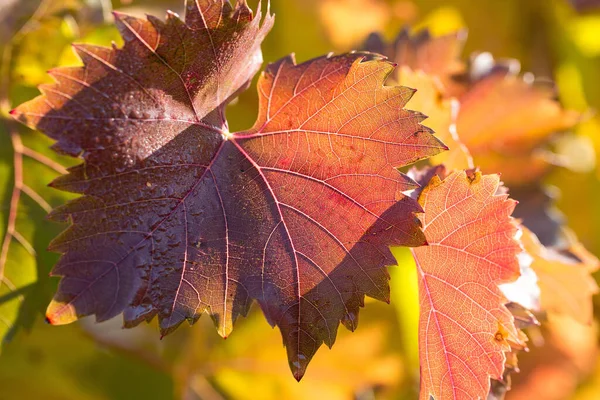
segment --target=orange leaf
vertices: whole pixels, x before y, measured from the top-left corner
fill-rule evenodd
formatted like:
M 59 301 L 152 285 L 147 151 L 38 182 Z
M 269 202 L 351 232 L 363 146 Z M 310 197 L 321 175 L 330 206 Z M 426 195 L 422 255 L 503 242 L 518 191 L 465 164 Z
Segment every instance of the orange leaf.
M 557 159 L 549 155 L 545 148 L 555 133 L 569 129 L 579 122 L 579 113 L 564 109 L 554 98 L 554 91 L 535 82 L 531 74 L 519 75 L 520 65 L 515 59 L 495 60 L 489 52 L 472 55 L 469 65 L 465 65 L 459 58 L 466 36 L 463 31 L 449 35 L 432 37 L 427 30 L 411 36 L 404 29 L 393 43 L 387 44 L 377 35 L 371 35 L 365 45 L 368 50 L 380 52 L 401 66 L 406 66 L 416 71 L 421 71 L 441 82 L 440 93 L 445 99 L 456 98 L 460 104 L 456 121 L 456 133 L 473 158 L 476 166 L 484 171 L 501 172 L 503 181 L 512 185 L 532 182 L 542 176 Z M 444 141 L 444 133 L 449 127 L 432 126 L 451 150 L 457 145 L 451 141 Z M 429 91 L 425 81 L 417 81 L 412 83 L 416 89 Z M 444 163 L 454 154 L 446 153 L 440 156 Z M 433 109 L 419 109 L 428 115 Z M 410 87 L 411 83 L 404 83 Z
M 540 151 L 554 133 L 566 130 L 574 126 L 579 121 L 579 113 L 563 109 L 555 99 L 553 91 L 540 85 L 534 84 L 532 75 L 519 76 L 510 71 L 491 71 L 481 79 L 474 81 L 470 87 L 459 99 L 461 107 L 457 119 L 457 130 L 462 140 L 471 152 L 475 160 L 475 164 L 484 170 L 501 171 L 504 182 L 512 184 L 520 184 L 534 181 L 547 171 L 549 166 L 547 154 Z
M 435 175 L 418 198 L 425 212 L 420 216 L 429 246 L 412 249 L 419 275 L 420 305 L 420 323 L 421 399 L 464 399 L 485 398 L 490 388 L 489 378 L 502 379 L 506 352 L 511 350 L 511 343 L 522 343 L 510 311 L 504 305 L 506 301 L 497 284 L 513 281 L 520 275 L 517 255 L 521 250 L 515 238 L 517 228 L 511 215 L 516 202 L 507 199 L 507 195 L 498 193 L 500 183 L 498 175 L 483 175 L 478 172 L 461 172 L 453 172 L 443 180 Z
M 582 399 L 595 399 L 599 396 L 574 396 L 575 390 L 593 370 L 598 356 L 598 347 L 597 343 L 598 329 L 594 324 L 590 326 L 582 324 L 567 316 L 550 315 L 548 320 L 542 324 L 543 345 L 538 347 L 532 346 L 529 353 L 520 355 L 519 365 L 520 373 L 513 376 L 513 383 L 510 394 L 510 400 L 523 400 L 540 399 L 547 400 Z M 590 379 L 585 386 L 590 389 Z
M 568 315 L 581 323 L 590 324 L 593 317 L 593 306 L 591 297 L 598 292 L 598 286 L 590 273 L 598 269 L 599 262 L 597 258 L 586 251 L 580 243 L 573 244 L 569 250 L 570 255 L 566 255 L 551 248 L 544 247 L 533 233 L 523 227 L 523 235 L 521 239 L 526 251 L 534 258 L 531 267 L 538 276 L 538 283 L 541 293 L 541 308 L 545 311 Z

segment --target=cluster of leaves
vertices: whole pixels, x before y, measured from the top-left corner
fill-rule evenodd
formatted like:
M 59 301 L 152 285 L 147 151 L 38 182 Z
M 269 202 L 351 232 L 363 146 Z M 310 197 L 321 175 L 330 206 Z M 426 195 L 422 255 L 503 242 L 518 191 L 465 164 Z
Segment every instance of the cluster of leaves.
M 183 321 L 196 322 L 202 313 L 210 314 L 221 337 L 228 337 L 238 316 L 247 314 L 256 299 L 269 323 L 280 329 L 294 376 L 299 380 L 321 343 L 333 347 L 339 323 L 354 331 L 365 296 L 390 302 L 387 267 L 395 263 L 388 246 L 411 246 L 419 275 L 421 398 L 484 398 L 490 390 L 490 377 L 504 383 L 491 385 L 497 397 L 506 389 L 507 371 L 517 368 L 514 353 L 526 345 L 522 328 L 537 323 L 531 312 L 553 312 L 572 315 L 585 323 L 591 320 L 590 297 L 597 289 L 589 274 L 598 264 L 538 203 L 547 200 L 535 182 L 552 167 L 548 147 L 551 136 L 577 124 L 578 114 L 561 108 L 548 89 L 535 85 L 530 75 L 520 76 L 514 62 L 495 62 L 489 53 L 475 55 L 467 65 L 459 59 L 464 33 L 432 39 L 426 32 L 413 38 L 405 31 L 390 46 L 374 35 L 366 42 L 369 51 L 327 56 L 297 64 L 291 56 L 269 65 L 258 79 L 259 113 L 252 129 L 230 133 L 224 108 L 246 88 L 262 64 L 260 45 L 275 21 L 270 13 L 253 15 L 246 2 L 187 1 L 185 20 L 170 12 L 165 22 L 153 17 L 142 19 L 115 13 L 116 24 L 125 43 L 123 47 L 74 46 L 84 66 L 51 69 L 55 83 L 39 86 L 43 94 L 10 112 L 14 118 L 54 139 L 54 151 L 84 160 L 51 183 L 54 188 L 82 195 L 51 211 L 51 219 L 71 223 L 50 245 L 61 256 L 52 273 L 63 278 L 45 316 L 53 324 L 63 324 L 93 314 L 99 322 L 123 313 L 126 328 L 157 317 L 163 336 L 175 330 Z M 62 166 L 20 144 L 21 135 L 12 121 L 6 120 L 14 154 L 12 186 L 0 273 L 23 256 L 8 253 L 17 242 L 33 256 L 35 249 L 17 228 L 17 214 L 23 193 L 47 210 L 51 206 L 23 182 L 22 158 L 27 156 L 62 173 Z M 485 175 L 473 168 L 503 173 L 503 179 L 536 214 L 522 210 L 524 227 L 511 217 L 515 204 L 497 175 Z M 426 158 L 430 165 L 401 174 L 397 169 Z M 2 274 L 9 297 L 20 296 L 8 273 Z M 11 328 L 21 302 L 14 302 L 5 322 Z
M 440 154 L 434 162 L 442 162 L 449 168 L 470 168 L 475 164 L 486 170 L 500 172 L 504 181 L 521 203 L 515 211 L 525 225 L 520 227 L 519 241 L 524 252 L 518 255 L 522 278 L 514 284 L 501 286 L 507 298 L 535 313 L 549 312 L 571 316 L 582 323 L 591 324 L 592 314 L 591 296 L 597 292 L 597 285 L 589 274 L 598 268 L 598 260 L 587 252 L 564 226 L 561 216 L 556 214 L 550 198 L 538 183 L 540 178 L 552 168 L 557 159 L 550 151 L 552 142 L 559 136 L 569 135 L 566 131 L 579 121 L 579 114 L 561 108 L 547 87 L 536 84 L 531 74 L 519 75 L 519 66 L 516 60 L 495 61 L 489 53 L 474 54 L 467 66 L 458 58 L 466 36 L 464 32 L 433 38 L 425 31 L 413 37 L 403 30 L 393 44 L 387 44 L 375 33 L 365 42 L 368 49 L 386 54 L 400 65 L 395 79 L 399 83 L 420 88 L 415 98 L 418 109 L 431 116 L 430 125 L 450 148 L 449 152 Z M 536 322 L 531 314 L 522 314 L 522 309 L 518 307 L 520 325 L 527 326 Z M 523 347 L 522 340 L 509 339 L 513 348 Z M 474 241 L 467 235 L 462 235 L 467 244 Z M 421 364 L 425 354 L 421 352 Z

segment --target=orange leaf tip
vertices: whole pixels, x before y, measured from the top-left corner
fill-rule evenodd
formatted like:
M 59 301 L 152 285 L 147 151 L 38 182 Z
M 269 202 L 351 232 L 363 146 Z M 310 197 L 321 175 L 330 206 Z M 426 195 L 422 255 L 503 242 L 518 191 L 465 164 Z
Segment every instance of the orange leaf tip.
M 56 300 L 52 300 L 48 307 L 46 312 L 46 316 L 45 321 L 52 325 L 62 325 L 71 323 L 77 320 L 78 318 L 75 308 L 71 303 L 64 303 Z

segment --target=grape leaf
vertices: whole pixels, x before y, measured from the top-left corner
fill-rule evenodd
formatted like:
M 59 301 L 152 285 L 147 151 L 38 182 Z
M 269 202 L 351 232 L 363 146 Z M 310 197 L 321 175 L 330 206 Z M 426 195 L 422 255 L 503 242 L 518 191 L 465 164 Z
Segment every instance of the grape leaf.
M 123 49 L 76 45 L 84 67 L 56 69 L 50 73 L 58 83 L 41 87 L 43 95 L 17 108 L 12 115 L 56 140 L 56 150 L 85 159 L 83 164 L 69 170 L 69 174 L 54 181 L 52 186 L 84 196 L 53 211 L 51 218 L 73 223 L 52 243 L 50 248 L 63 254 L 52 274 L 63 277 L 46 316 L 54 324 L 68 323 L 81 316 L 95 314 L 99 322 L 123 313 L 126 328 L 157 316 L 164 336 L 185 320 L 193 323 L 204 312 L 210 313 L 221 336 L 228 336 L 238 315 L 246 315 L 253 299 L 257 300 L 270 324 L 280 327 L 293 375 L 300 380 L 310 359 L 322 343 L 332 347 L 340 321 L 353 330 L 365 295 L 388 301 L 388 275 L 385 266 L 394 263 L 388 245 L 418 246 L 426 243 L 415 213 L 421 210 L 417 202 L 401 193 L 417 185 L 394 168 L 438 153 L 446 148 L 421 123 L 423 115 L 402 109 L 414 91 L 407 88 L 382 86 L 394 66 L 374 55 L 359 53 L 322 57 L 297 65 L 291 56 L 269 66 L 258 81 L 259 115 L 253 128 L 236 134 L 228 131 L 223 108 L 245 86 L 260 65 L 260 44 L 273 22 L 272 15 L 254 17 L 243 0 L 234 7 L 227 2 L 189 2 L 184 23 L 171 13 L 164 23 L 153 17 L 143 20 L 116 13 L 117 25 L 125 41 Z
M 444 176 L 439 168 L 418 197 L 424 211 L 421 218 L 429 246 L 411 249 L 417 264 L 421 310 L 419 327 L 420 333 L 421 399 L 464 399 L 485 398 L 490 388 L 490 378 L 502 380 L 506 352 L 510 351 L 512 343 L 522 342 L 510 311 L 505 306 L 506 301 L 497 285 L 515 280 L 519 275 L 519 266 L 516 255 L 522 250 L 515 238 L 517 227 L 510 215 L 516 204 L 504 194 L 497 194 L 500 183 L 497 175 L 483 175 L 479 172 L 454 172 L 442 180 L 438 175 Z

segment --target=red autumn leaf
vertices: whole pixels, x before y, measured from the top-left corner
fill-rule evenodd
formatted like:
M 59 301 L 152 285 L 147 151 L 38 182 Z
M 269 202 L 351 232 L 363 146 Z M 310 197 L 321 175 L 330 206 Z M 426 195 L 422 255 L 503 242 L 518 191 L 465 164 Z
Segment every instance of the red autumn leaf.
M 418 198 L 424 210 L 421 219 L 429 246 L 412 249 L 418 270 L 420 305 L 420 329 L 421 399 L 467 399 L 486 398 L 490 387 L 490 378 L 502 380 L 506 352 L 511 351 L 511 344 L 518 344 L 522 342 L 510 311 L 505 306 L 506 300 L 497 285 L 515 280 L 519 275 L 517 255 L 521 250 L 515 238 L 517 228 L 511 217 L 515 202 L 507 199 L 507 195 L 498 193 L 500 181 L 497 175 L 483 175 L 478 172 L 455 172 L 442 180 L 435 174 Z
M 293 374 L 299 379 L 320 344 L 333 345 L 340 320 L 350 329 L 356 328 L 358 311 L 366 295 L 387 301 L 389 289 L 386 265 L 394 264 L 388 245 L 419 246 L 425 242 L 416 213 L 421 207 L 402 193 L 416 184 L 393 168 L 439 153 L 445 147 L 420 124 L 423 115 L 402 109 L 413 93 L 412 89 L 382 86 L 394 65 L 367 53 L 322 57 L 296 66 L 291 56 L 269 66 L 258 82 L 259 116 L 253 128 L 242 133 L 229 133 L 223 109 L 252 76 L 260 63 L 260 43 L 273 23 L 269 14 L 261 26 L 259 17 L 254 18 L 243 0 L 233 9 L 227 2 L 188 2 L 185 24 L 170 13 L 165 23 L 151 17 L 147 21 L 117 14 L 117 24 L 126 43 L 122 49 L 76 46 L 85 66 L 51 71 L 58 83 L 40 88 L 44 94 L 14 111 L 16 118 L 56 139 L 58 150 L 83 157 L 84 162 L 52 185 L 84 196 L 52 212 L 53 219 L 71 221 L 71 226 L 52 243 L 52 249 L 63 254 L 53 273 L 63 279 L 46 315 L 51 323 L 66 323 L 93 313 L 100 322 L 121 313 L 128 328 L 158 315 L 162 334 L 169 333 L 185 320 L 193 322 L 204 312 L 210 313 L 221 335 L 228 336 L 238 315 L 245 315 L 255 298 L 271 324 L 280 327 Z

